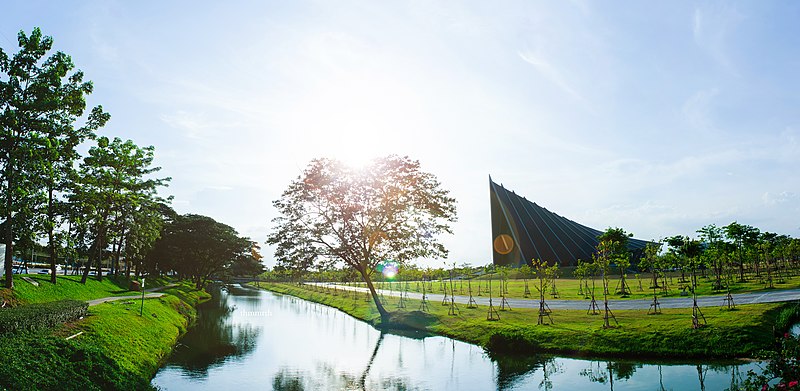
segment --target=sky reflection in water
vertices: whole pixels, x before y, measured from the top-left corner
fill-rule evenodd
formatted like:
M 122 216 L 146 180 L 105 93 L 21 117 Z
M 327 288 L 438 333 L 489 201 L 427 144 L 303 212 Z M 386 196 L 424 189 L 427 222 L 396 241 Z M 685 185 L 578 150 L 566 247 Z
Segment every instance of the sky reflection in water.
M 197 325 L 185 335 L 165 366 L 157 374 L 152 383 L 166 390 L 230 390 L 253 389 L 294 390 L 361 390 L 532 390 L 688 390 L 701 389 L 701 383 L 708 390 L 724 390 L 740 379 L 753 364 L 738 367 L 729 365 L 659 365 L 628 362 L 611 362 L 549 357 L 498 357 L 492 360 L 477 346 L 442 337 L 411 333 L 401 335 L 381 332 L 337 310 L 295 298 L 231 285 L 203 306 Z

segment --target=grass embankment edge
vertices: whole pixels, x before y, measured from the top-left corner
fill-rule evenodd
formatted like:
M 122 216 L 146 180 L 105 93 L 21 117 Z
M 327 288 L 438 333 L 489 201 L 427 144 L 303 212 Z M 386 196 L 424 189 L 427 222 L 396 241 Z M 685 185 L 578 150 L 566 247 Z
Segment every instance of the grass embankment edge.
M 142 300 L 121 300 L 90 306 L 88 317 L 55 328 L 34 333 L 19 333 L 0 337 L 0 353 L 6 358 L 0 369 L 0 388 L 19 390 L 57 390 L 70 389 L 93 390 L 113 389 L 124 390 L 151 390 L 150 380 L 163 362 L 170 354 L 178 339 L 188 328 L 196 318 L 195 305 L 211 297 L 204 291 L 196 291 L 192 283 L 180 282 L 176 286 L 163 290 L 164 297 L 144 299 L 142 316 L 139 316 Z M 39 293 L 33 301 L 20 291 L 18 295 L 19 302 L 41 302 L 46 299 Z M 77 292 L 77 296 L 94 296 L 95 292 Z M 65 298 L 62 293 L 52 294 L 52 299 Z M 65 338 L 83 333 L 69 340 Z
M 741 305 L 734 310 L 711 307 L 701 309 L 709 324 L 697 330 L 691 328 L 692 309 L 664 309 L 660 315 L 647 315 L 647 309 L 613 311 L 620 325 L 604 329 L 602 315 L 587 315 L 586 310 L 557 310 L 552 313 L 554 324 L 537 326 L 537 309 L 515 309 L 499 312 L 501 321 L 486 321 L 487 307 L 482 305 L 473 310 L 459 304 L 459 315 L 448 316 L 449 307 L 437 302 L 429 302 L 429 312 L 418 311 L 420 300 L 406 300 L 406 309 L 397 310 L 398 298 L 386 297 L 388 301 L 385 307 L 392 311 L 391 326 L 434 333 L 482 346 L 490 353 L 535 354 L 540 353 L 582 357 L 687 360 L 700 358 L 705 359 L 755 358 L 764 350 L 773 348 L 775 337 L 786 331 L 800 314 L 798 302 L 748 305 Z M 335 294 L 330 290 L 294 284 L 260 283 L 258 287 L 278 293 L 290 295 L 336 308 L 380 328 L 381 320 L 374 303 L 366 300 L 365 294 L 354 295 L 340 290 Z

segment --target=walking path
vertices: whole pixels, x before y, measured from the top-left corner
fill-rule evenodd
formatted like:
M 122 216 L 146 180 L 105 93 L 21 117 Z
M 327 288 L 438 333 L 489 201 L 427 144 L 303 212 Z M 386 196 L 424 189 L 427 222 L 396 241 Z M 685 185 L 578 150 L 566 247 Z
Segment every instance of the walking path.
M 143 295 L 139 294 L 138 295 L 120 296 L 114 296 L 95 299 L 87 301 L 88 305 L 92 306 L 107 302 L 120 300 L 133 299 L 141 299 Z M 165 294 L 156 292 L 173 287 L 178 285 L 176 284 L 169 284 L 164 286 L 153 288 L 145 289 L 145 298 L 155 298 L 160 297 Z
M 731 294 L 736 305 L 782 302 L 800 300 L 800 288 L 796 289 L 778 290 L 736 294 Z M 611 299 L 608 306 L 613 309 L 648 309 L 653 299 L 635 299 L 627 300 Z M 591 301 L 585 300 L 572 300 L 550 299 L 545 301 L 551 309 L 579 309 L 588 310 Z M 692 308 L 692 296 L 681 297 L 659 298 L 661 308 Z M 714 296 L 699 296 L 696 301 L 699 307 L 724 306 L 725 295 L 716 295 Z M 512 308 L 539 308 L 538 298 L 525 299 L 515 298 L 507 298 L 507 304 Z M 341 290 L 364 292 L 368 292 L 368 288 L 354 287 L 330 283 L 305 283 L 308 285 L 333 286 Z M 432 293 L 426 294 L 428 302 L 442 302 L 444 295 Z M 478 305 L 489 306 L 488 296 L 472 296 Z M 422 300 L 422 293 L 408 291 L 406 298 Z M 455 295 L 456 304 L 467 304 L 469 296 Z M 401 292 L 375 289 L 387 296 L 399 297 Z M 501 298 L 493 295 L 493 304 L 499 306 Z M 597 300 L 598 304 L 602 306 L 602 295 Z

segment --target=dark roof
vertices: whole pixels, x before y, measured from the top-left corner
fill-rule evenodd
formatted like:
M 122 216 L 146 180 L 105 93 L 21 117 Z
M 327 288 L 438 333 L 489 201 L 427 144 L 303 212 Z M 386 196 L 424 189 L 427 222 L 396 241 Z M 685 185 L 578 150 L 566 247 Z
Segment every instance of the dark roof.
M 490 177 L 490 195 L 492 226 L 493 254 L 494 264 L 516 266 L 528 263 L 534 258 L 549 262 L 557 261 L 562 266 L 576 265 L 578 260 L 590 261 L 599 241 L 597 237 L 603 232 L 575 222 L 550 211 L 545 208 L 518 195 L 493 182 Z M 501 234 L 510 235 L 515 244 L 512 251 L 507 254 L 501 254 L 494 247 L 494 240 Z M 649 242 L 642 240 L 630 238 L 627 247 L 634 252 L 642 250 Z

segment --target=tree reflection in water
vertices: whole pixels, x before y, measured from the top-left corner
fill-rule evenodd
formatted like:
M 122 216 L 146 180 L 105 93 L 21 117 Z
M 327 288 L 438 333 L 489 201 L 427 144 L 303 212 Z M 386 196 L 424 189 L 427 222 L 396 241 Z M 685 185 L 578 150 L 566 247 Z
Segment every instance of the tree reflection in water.
M 614 380 L 629 380 L 635 373 L 637 368 L 641 368 L 642 364 L 636 364 L 628 362 L 605 362 L 605 368 L 601 368 L 603 367 L 601 362 L 597 361 L 598 362 L 591 362 L 590 367 L 581 371 L 581 376 L 586 376 L 590 381 L 604 384 L 609 383 L 609 389 L 613 391 L 614 387 Z
M 202 308 L 195 325 L 183 336 L 173 352 L 170 360 L 172 365 L 182 368 L 192 377 L 206 377 L 210 368 L 232 358 L 241 358 L 254 350 L 257 338 L 262 329 L 251 324 L 228 321 L 236 308 L 228 305 L 226 298 L 228 293 L 223 290 L 212 290 L 212 298 L 208 301 L 201 304 Z M 243 292 L 249 290 L 233 287 L 227 289 L 237 289 L 237 296 L 248 294 Z
M 421 388 L 409 386 L 409 379 L 393 376 L 384 376 L 377 379 L 370 379 L 370 371 L 387 332 L 381 332 L 363 372 L 358 377 L 339 370 L 329 363 L 323 362 L 318 362 L 313 373 L 305 371 L 293 371 L 285 367 L 278 371 L 272 380 L 273 391 L 296 391 L 326 389 L 361 390 L 373 390 L 377 389 L 384 390 L 417 390 Z
M 548 376 L 558 369 L 553 358 L 540 356 L 532 356 L 500 355 L 491 357 L 497 366 L 497 386 L 498 390 L 502 390 L 513 389 L 517 381 L 526 378 L 533 371 L 539 368 L 543 368 L 544 372 L 544 378 L 540 388 L 545 385 L 549 390 L 552 386 Z

